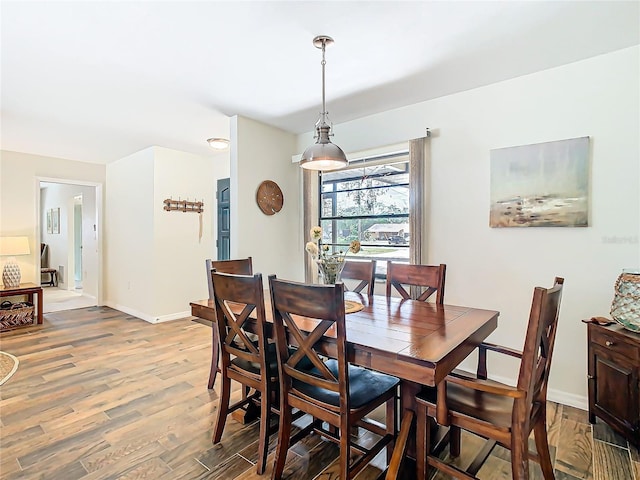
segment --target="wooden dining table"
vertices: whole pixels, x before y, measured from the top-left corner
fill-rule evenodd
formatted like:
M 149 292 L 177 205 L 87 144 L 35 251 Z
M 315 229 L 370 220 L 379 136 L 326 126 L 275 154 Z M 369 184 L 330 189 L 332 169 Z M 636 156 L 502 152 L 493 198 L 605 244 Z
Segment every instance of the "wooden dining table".
M 351 363 L 401 378 L 401 409 L 414 411 L 415 396 L 423 386 L 438 387 L 438 398 L 444 399 L 446 394 L 443 379 L 450 373 L 483 341 L 496 329 L 499 312 L 471 307 L 437 304 L 376 295 L 370 297 L 346 291 L 345 299 L 363 304 L 362 310 L 346 315 L 346 330 L 349 347 L 348 359 Z M 191 302 L 192 315 L 211 325 L 216 319 L 213 299 Z M 336 357 L 335 332 L 329 329 L 318 346 L 318 350 L 328 357 Z M 302 331 L 311 331 L 316 320 L 297 316 L 296 321 Z M 446 402 L 438 402 L 438 424 L 447 425 Z M 265 306 L 267 321 L 271 322 L 272 315 L 268 292 L 265 292 Z

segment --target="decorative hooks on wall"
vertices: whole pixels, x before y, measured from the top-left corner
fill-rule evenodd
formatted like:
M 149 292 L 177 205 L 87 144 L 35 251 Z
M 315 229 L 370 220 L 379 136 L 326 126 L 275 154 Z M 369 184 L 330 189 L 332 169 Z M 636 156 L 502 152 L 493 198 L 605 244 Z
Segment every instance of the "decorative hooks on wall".
M 163 201 L 164 205 L 163 209 L 166 211 L 176 211 L 189 212 L 202 213 L 204 209 L 204 202 L 200 201 L 176 200 L 170 198 Z

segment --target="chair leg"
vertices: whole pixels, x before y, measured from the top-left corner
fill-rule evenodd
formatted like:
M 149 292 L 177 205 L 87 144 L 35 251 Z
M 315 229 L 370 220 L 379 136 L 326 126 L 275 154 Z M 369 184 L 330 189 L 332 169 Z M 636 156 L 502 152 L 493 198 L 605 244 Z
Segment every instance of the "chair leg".
M 227 417 L 230 398 L 230 379 L 223 375 L 217 419 L 212 441 L 215 444 L 219 443 L 224 429 Z
M 214 324 L 212 327 L 212 357 L 211 361 L 210 374 L 208 384 L 208 389 L 213 389 L 217 373 L 218 373 L 219 351 L 219 346 L 218 339 L 217 328 Z
M 547 434 L 546 423 L 546 412 L 540 412 L 540 417 L 534 427 L 534 436 L 537 450 L 540 461 L 540 464 L 545 480 L 554 480 L 553 468 L 550 456 Z
M 385 418 L 386 433 L 392 435 L 394 441 L 390 442 L 387 446 L 387 464 L 391 461 L 393 454 L 395 446 L 395 441 L 398 432 L 396 423 L 398 418 L 397 405 L 396 398 L 395 396 L 386 402 L 386 420 Z
M 281 479 L 285 464 L 289 446 L 292 422 L 292 415 L 291 408 L 281 399 L 278 438 L 278 442 L 276 452 L 276 458 L 272 473 L 272 480 L 279 480 Z
M 427 480 L 428 471 L 427 456 L 429 451 L 430 435 L 429 419 L 427 415 L 427 406 L 420 403 L 417 404 L 416 431 L 416 458 L 417 480 Z
M 449 436 L 450 454 L 453 458 L 459 457 L 460 453 L 461 445 L 461 428 L 451 425 L 449 432 Z
M 268 385 L 261 395 L 260 402 L 261 408 L 259 441 L 258 452 L 257 471 L 258 475 L 264 474 L 266 461 L 268 451 L 269 439 L 271 404 L 270 406 L 271 397 L 271 393 Z
M 523 439 L 524 435 L 517 435 L 522 432 L 512 431 L 511 452 L 512 474 L 512 480 L 529 480 L 528 448 L 528 443 L 526 438 Z
M 348 422 L 341 420 L 341 426 L 339 431 L 340 439 L 340 449 L 339 460 L 340 474 L 339 478 L 347 480 L 350 479 L 349 473 L 350 455 L 350 441 L 351 433 L 348 427 Z

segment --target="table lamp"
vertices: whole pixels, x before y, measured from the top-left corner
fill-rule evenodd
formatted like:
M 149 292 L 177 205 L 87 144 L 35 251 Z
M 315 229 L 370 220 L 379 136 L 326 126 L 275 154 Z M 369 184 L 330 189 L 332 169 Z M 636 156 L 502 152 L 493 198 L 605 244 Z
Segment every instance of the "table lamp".
M 30 253 L 28 237 L 24 236 L 16 236 L 12 237 L 0 237 L 0 256 L 9 256 L 9 258 L 4 266 L 2 275 L 3 283 L 5 288 L 14 288 L 19 287 L 21 279 L 21 273 L 18 265 L 15 261 L 14 256 L 21 255 L 29 255 Z

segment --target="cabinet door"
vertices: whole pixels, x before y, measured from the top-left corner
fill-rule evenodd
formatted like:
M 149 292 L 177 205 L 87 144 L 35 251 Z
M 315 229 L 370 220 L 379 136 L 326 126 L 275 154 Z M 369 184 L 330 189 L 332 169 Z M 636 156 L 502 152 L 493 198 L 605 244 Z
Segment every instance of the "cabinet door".
M 611 420 L 617 423 L 623 428 L 633 430 L 638 427 L 639 418 L 638 375 L 637 367 L 623 357 L 611 353 L 598 345 L 592 345 L 589 365 L 592 378 L 592 398 L 593 406 L 597 413 L 606 415 Z

